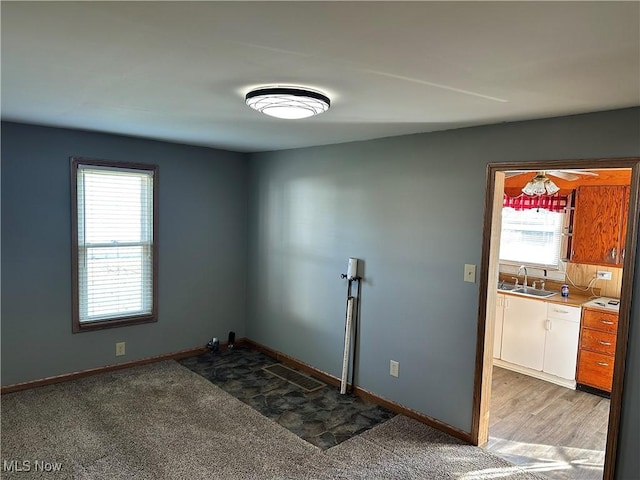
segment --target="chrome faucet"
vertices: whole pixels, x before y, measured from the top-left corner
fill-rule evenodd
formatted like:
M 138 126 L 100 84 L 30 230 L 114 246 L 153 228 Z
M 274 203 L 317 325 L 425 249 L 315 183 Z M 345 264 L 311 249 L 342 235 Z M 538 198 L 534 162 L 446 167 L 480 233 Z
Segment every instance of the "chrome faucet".
M 523 286 L 526 287 L 528 286 L 528 281 L 527 270 L 525 266 L 523 264 L 521 267 L 520 265 L 518 272 L 518 276 L 520 273 L 520 272 L 524 270 L 524 282 Z

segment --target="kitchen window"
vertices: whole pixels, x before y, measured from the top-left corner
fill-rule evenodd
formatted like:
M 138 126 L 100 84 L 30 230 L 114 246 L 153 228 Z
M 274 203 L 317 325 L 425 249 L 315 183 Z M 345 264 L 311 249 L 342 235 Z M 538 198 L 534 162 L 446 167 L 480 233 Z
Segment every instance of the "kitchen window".
M 532 265 L 555 269 L 559 269 L 564 213 L 538 208 L 519 210 L 505 206 L 502 210 L 502 227 L 500 245 L 500 262 L 507 263 Z
M 157 166 L 76 158 L 72 158 L 72 194 L 73 328 L 75 332 L 157 321 Z

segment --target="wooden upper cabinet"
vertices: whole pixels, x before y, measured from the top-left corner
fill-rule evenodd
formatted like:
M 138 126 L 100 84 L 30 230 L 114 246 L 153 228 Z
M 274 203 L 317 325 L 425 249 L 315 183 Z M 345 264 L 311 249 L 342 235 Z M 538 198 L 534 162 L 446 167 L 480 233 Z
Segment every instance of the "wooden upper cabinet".
M 629 202 L 629 186 L 580 186 L 576 192 L 575 218 L 574 216 L 571 262 L 607 265 L 618 265 L 623 263 L 627 217 Z
M 623 210 L 622 215 L 621 230 L 620 247 L 621 255 L 619 263 L 622 264 L 624 260 L 624 258 L 626 251 L 626 239 L 627 227 L 628 215 L 630 199 L 630 187 L 624 187 L 625 190 L 623 198 Z

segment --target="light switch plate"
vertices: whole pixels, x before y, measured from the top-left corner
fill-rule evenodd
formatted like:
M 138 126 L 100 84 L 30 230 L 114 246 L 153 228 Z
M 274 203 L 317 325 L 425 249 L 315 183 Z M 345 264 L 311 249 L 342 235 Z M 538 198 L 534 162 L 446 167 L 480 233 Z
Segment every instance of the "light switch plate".
M 466 282 L 475 283 L 476 281 L 476 266 L 471 264 L 465 264 L 464 273 L 464 281 Z
M 392 360 L 390 360 L 390 375 L 395 377 L 399 377 L 399 362 Z

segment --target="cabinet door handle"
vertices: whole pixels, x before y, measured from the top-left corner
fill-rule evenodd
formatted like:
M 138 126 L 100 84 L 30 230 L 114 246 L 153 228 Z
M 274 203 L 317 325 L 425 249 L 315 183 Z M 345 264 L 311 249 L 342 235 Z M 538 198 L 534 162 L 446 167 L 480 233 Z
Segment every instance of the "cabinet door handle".
M 610 365 L 609 364 L 605 362 L 599 361 L 598 361 L 594 363 L 598 364 L 597 365 L 605 367 Z
M 616 261 L 617 251 L 615 247 L 614 246 L 611 250 L 611 259 L 614 261 Z
M 597 342 L 601 345 L 607 346 L 611 346 L 613 344 L 610 342 L 608 342 L 600 340 Z
M 547 331 L 551 331 L 552 329 L 552 322 L 550 320 L 546 320 L 546 329 Z
M 599 321 L 603 324 L 608 325 L 613 325 L 614 323 L 613 321 L 609 321 L 603 320 L 602 319 Z

